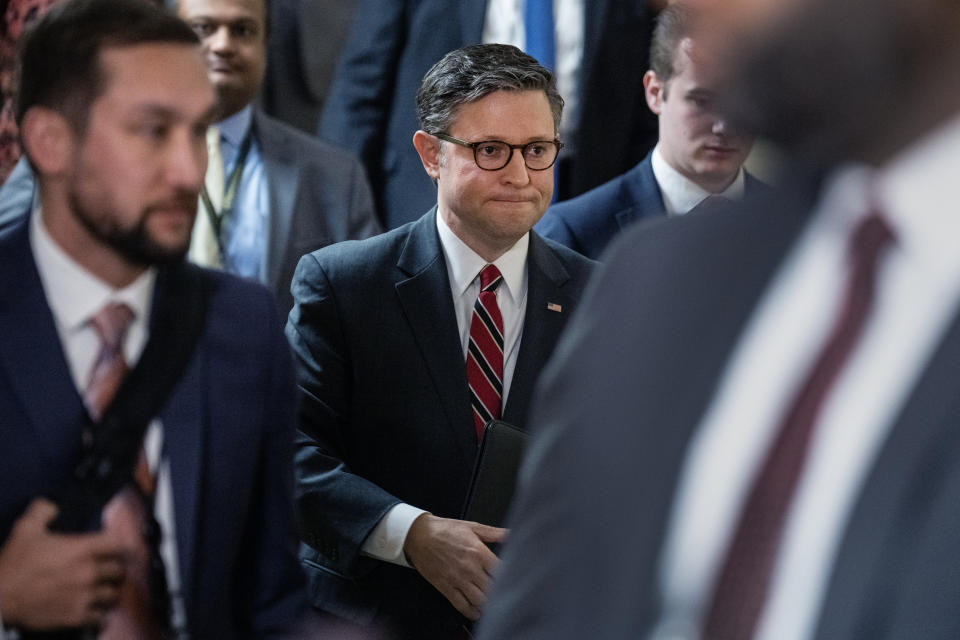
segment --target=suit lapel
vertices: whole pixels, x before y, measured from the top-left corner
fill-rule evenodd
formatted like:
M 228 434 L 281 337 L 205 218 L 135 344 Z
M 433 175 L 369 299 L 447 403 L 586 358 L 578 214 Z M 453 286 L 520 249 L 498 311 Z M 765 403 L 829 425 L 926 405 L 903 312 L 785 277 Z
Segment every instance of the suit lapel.
M 960 444 L 960 431 L 955 426 L 960 412 L 960 379 L 957 375 L 957 364 L 960 360 L 960 316 L 956 318 L 894 424 L 865 481 L 839 547 L 819 623 L 817 638 L 858 637 L 882 637 L 884 623 L 888 618 L 889 597 L 897 587 L 893 576 L 903 575 L 907 555 L 915 546 L 913 537 L 923 525 L 925 509 L 938 504 L 934 492 L 941 486 L 943 474 L 956 470 L 955 457 L 945 452 L 955 452 Z
M 665 208 L 661 192 L 652 169 L 652 150 L 644 160 L 628 173 L 623 185 L 625 196 L 621 199 L 631 205 L 615 213 L 615 218 L 621 230 L 642 218 L 664 214 Z
M 527 303 L 519 352 L 504 412 L 504 420 L 521 428 L 525 428 L 528 408 L 532 397 L 535 383 L 543 367 L 552 353 L 569 314 L 573 312 L 575 301 L 563 291 L 563 286 L 569 279 L 569 274 L 555 254 L 536 233 L 531 232 L 527 263 L 528 277 Z
M 194 582 L 193 570 L 196 562 L 196 536 L 199 523 L 199 497 L 201 493 L 205 438 L 204 421 L 200 418 L 208 412 L 202 397 L 207 372 L 199 358 L 188 369 L 161 415 L 164 435 L 165 452 L 169 460 L 175 519 L 177 550 L 179 561 L 181 588 L 189 610 Z
M 0 333 L 4 338 L 0 343 L 0 365 L 42 442 L 44 458 L 51 463 L 65 461 L 64 452 L 77 452 L 80 442 L 79 421 L 85 410 L 80 395 L 73 382 L 54 322 L 30 248 L 28 234 L 29 214 L 21 225 L 0 241 L 0 253 L 5 256 L 5 268 L 0 271 Z
M 255 109 L 253 122 L 254 134 L 259 145 L 267 184 L 269 205 L 265 262 L 266 281 L 272 290 L 278 289 L 286 248 L 290 246 L 289 237 L 293 226 L 292 221 L 299 180 L 299 164 L 295 158 L 289 158 L 288 154 L 292 146 L 284 143 L 282 132 L 275 128 L 259 110 Z
M 447 270 L 435 224 L 436 207 L 412 226 L 397 265 L 407 277 L 397 282 L 396 289 L 402 308 L 434 384 L 437 394 L 465 464 L 472 465 L 476 454 L 476 443 L 469 401 L 465 365 L 457 327 Z
M 170 476 L 175 514 L 175 530 L 182 591 L 188 607 L 190 603 L 199 515 L 199 497 L 201 493 L 205 439 L 205 423 L 202 417 L 210 415 L 210 408 L 205 399 L 210 397 L 208 381 L 209 370 L 203 355 L 203 335 L 159 414 L 164 436 L 164 453 L 170 465 Z M 176 308 L 176 303 L 163 303 L 175 291 L 182 291 L 184 286 L 180 269 L 167 269 L 157 280 L 153 309 Z M 177 319 L 154 315 L 151 319 L 151 332 L 162 331 L 165 324 Z

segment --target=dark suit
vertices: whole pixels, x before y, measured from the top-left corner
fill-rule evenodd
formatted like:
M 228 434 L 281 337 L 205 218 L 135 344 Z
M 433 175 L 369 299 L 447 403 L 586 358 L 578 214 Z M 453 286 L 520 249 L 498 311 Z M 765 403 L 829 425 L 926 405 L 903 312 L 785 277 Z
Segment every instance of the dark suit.
M 481 41 L 487 0 L 464 0 L 454 3 L 443 0 L 363 0 L 359 5 L 321 119 L 320 136 L 355 153 L 362 159 L 375 191 L 378 211 L 388 229 L 412 220 L 413 212 L 424 211 L 435 202 L 435 187 L 424 172 L 411 140 L 418 127 L 415 105 L 415 95 L 427 70 L 449 51 Z M 642 83 L 653 16 L 644 2 L 594 0 L 586 6 L 583 60 L 580 75 L 580 114 L 574 139 L 564 141 L 570 146 L 558 161 L 558 199 L 564 199 L 583 192 L 631 168 L 654 145 L 657 135 L 656 121 L 646 107 Z
M 552 239 L 592 259 L 598 259 L 611 240 L 624 229 L 638 220 L 663 216 L 666 211 L 661 191 L 652 168 L 652 150 L 643 161 L 629 171 L 573 199 L 552 205 L 534 229 L 543 236 Z M 766 189 L 766 185 L 747 173 L 745 177 L 745 197 L 755 196 Z
M 658 619 L 658 574 L 670 512 L 688 446 L 723 374 L 733 348 L 769 282 L 804 225 L 814 189 L 807 186 L 798 196 L 766 195 L 747 210 L 676 219 L 632 229 L 611 248 L 604 278 L 598 280 L 583 306 L 617 312 L 578 315 L 545 374 L 531 422 L 539 429 L 523 470 L 510 539 L 479 636 L 483 639 L 641 638 Z M 960 579 L 957 541 L 960 537 L 960 465 L 957 402 L 960 392 L 960 320 L 956 317 L 881 447 L 848 516 L 813 637 L 821 640 L 946 639 L 960 635 Z
M 264 166 L 270 207 L 266 246 L 266 285 L 273 290 L 282 311 L 286 313 L 293 303 L 289 290 L 294 270 L 301 256 L 321 247 L 344 240 L 365 238 L 380 233 L 381 227 L 375 215 L 370 191 L 362 165 L 349 154 L 321 142 L 255 109 L 253 113 L 253 125 Z M 0 193 L 11 198 L 10 203 L 0 204 L 0 230 L 15 221 L 31 207 L 34 177 L 23 158 Z
M 303 579 L 293 550 L 290 472 L 294 389 L 288 351 L 276 321 L 276 306 L 261 286 L 207 271 L 201 278 L 207 293 L 207 319 L 196 350 L 158 417 L 162 421 L 165 453 L 170 463 L 179 568 L 190 634 L 195 638 L 244 638 L 269 636 L 301 612 Z M 28 241 L 28 215 L 0 236 L 4 267 L 0 272 L 0 431 L 4 462 L 0 467 L 0 539 L 7 539 L 12 525 L 34 496 L 55 495 L 70 478 L 80 453 L 80 428 L 84 405 L 72 380 Z M 159 300 L 185 269 L 198 269 L 190 264 L 161 268 L 154 297 Z M 150 320 L 153 326 L 169 320 L 155 317 Z
M 294 270 L 301 256 L 326 245 L 345 240 L 365 238 L 380 233 L 381 227 L 375 215 L 371 194 L 362 165 L 353 157 L 260 112 L 255 109 L 253 123 L 263 159 L 269 195 L 270 209 L 266 259 L 266 283 L 275 293 L 282 309 L 287 312 L 293 303 L 289 290 Z
M 362 543 L 387 511 L 401 500 L 442 517 L 458 518 L 464 505 L 477 448 L 462 350 L 444 256 L 436 227 L 435 208 L 417 221 L 362 243 L 342 243 L 303 257 L 293 281 L 295 304 L 286 329 L 298 363 L 301 390 L 300 437 L 296 459 L 299 509 L 306 543 L 303 555 L 314 606 L 349 619 L 392 626 L 415 638 L 447 637 L 462 619 L 443 596 L 413 570 L 359 555 Z M 519 353 L 503 419 L 524 426 L 533 384 L 554 346 L 570 312 L 575 309 L 593 263 L 564 248 L 531 234 L 528 259 L 528 300 Z M 546 309 L 549 302 L 562 306 L 562 314 Z
M 268 5 L 270 32 L 268 42 L 267 66 L 261 96 L 263 106 L 268 113 L 311 134 L 316 132 L 320 112 L 324 103 L 340 51 L 347 35 L 357 0 L 271 0 Z

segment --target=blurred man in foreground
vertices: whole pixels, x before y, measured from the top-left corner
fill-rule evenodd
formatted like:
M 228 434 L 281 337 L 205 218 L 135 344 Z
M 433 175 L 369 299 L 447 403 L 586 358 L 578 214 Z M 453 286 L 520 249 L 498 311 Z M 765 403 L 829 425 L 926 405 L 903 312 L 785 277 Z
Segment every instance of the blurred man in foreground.
M 480 638 L 587 638 L 834 639 L 955 638 L 959 632 L 960 446 L 956 400 L 960 391 L 960 257 L 954 246 L 960 231 L 954 196 L 960 149 L 960 6 L 951 0 L 801 0 L 773 3 L 740 0 L 719 7 L 730 20 L 720 37 L 738 45 L 732 109 L 744 125 L 783 144 L 788 151 L 829 170 L 737 212 L 672 220 L 627 234 L 611 253 L 605 270 L 546 373 L 532 417 L 536 438 L 523 473 L 510 536 Z

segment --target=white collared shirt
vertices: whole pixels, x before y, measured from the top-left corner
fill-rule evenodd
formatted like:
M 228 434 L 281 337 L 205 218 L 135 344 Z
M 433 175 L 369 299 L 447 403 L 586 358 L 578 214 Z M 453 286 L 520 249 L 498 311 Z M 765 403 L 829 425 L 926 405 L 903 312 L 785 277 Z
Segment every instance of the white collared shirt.
M 155 268 L 148 269 L 128 286 L 116 290 L 101 280 L 70 257 L 49 234 L 42 220 L 42 213 L 38 203 L 31 214 L 29 238 L 33 255 L 74 384 L 82 397 L 101 345 L 100 339 L 89 320 L 108 303 L 119 302 L 126 304 L 135 314 L 125 337 L 123 347 L 126 362 L 132 368 L 140 358 L 149 336 L 149 322 L 157 272 Z M 163 453 L 163 430 L 159 420 L 155 419 L 150 424 L 144 438 L 144 448 L 150 471 L 157 474 L 157 488 L 155 498 L 155 515 L 163 533 L 160 550 L 165 565 L 171 600 L 173 630 L 185 628 L 185 614 L 181 597 L 175 533 L 175 521 L 169 463 Z
M 668 164 L 664 158 L 658 143 L 654 149 L 651 162 L 654 175 L 660 189 L 667 215 L 681 215 L 687 213 L 708 197 L 714 195 L 720 196 L 733 200 L 739 200 L 743 198 L 745 190 L 745 173 L 742 166 L 730 185 L 722 192 L 714 194 L 697 185 Z
M 500 270 L 504 280 L 496 290 L 497 298 L 504 324 L 504 368 L 502 406 L 506 405 L 519 350 L 527 301 L 528 282 L 527 273 L 527 257 L 529 246 L 529 231 L 516 242 L 514 246 L 492 263 Z M 436 216 L 436 224 L 445 260 L 464 359 L 465 366 L 473 309 L 480 291 L 479 273 L 488 263 L 453 233 L 438 212 Z M 361 549 L 364 554 L 399 565 L 409 566 L 402 549 L 410 527 L 415 519 L 425 512 L 420 508 L 400 502 L 388 511 L 364 542 Z
M 847 166 L 830 180 L 808 226 L 781 267 L 745 329 L 689 449 L 674 502 L 660 573 L 664 610 L 654 638 L 697 638 L 702 616 L 752 478 L 774 436 L 783 412 L 832 328 L 848 273 L 847 244 L 851 231 L 875 201 L 895 232 L 896 239 L 881 260 L 874 306 L 859 340 L 820 410 L 806 463 L 786 519 L 783 541 L 775 561 L 768 598 L 754 640 L 807 640 L 815 631 L 835 554 L 858 494 L 893 423 L 957 311 L 960 300 L 960 255 L 955 246 L 960 233 L 960 217 L 955 216 L 956 168 L 960 162 L 960 121 L 958 117 L 897 157 L 881 171 Z

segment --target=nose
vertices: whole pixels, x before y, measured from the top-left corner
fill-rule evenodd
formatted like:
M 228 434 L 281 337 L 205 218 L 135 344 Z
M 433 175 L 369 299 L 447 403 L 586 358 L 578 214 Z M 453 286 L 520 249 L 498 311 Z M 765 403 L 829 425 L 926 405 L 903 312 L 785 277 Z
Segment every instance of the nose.
M 510 159 L 506 166 L 501 169 L 503 179 L 511 184 L 524 185 L 530 182 L 529 169 L 526 167 L 521 149 L 512 149 Z
M 187 133 L 175 137 L 170 143 L 166 157 L 166 172 L 168 181 L 172 187 L 182 190 L 188 190 L 199 194 L 204 182 L 208 158 L 205 140 L 201 136 L 199 139 Z
M 715 118 L 712 127 L 712 132 L 717 135 L 727 135 L 730 131 L 730 127 L 726 117 L 720 116 Z
M 205 44 L 210 50 L 221 54 L 230 51 L 233 43 L 230 34 L 230 30 L 228 25 L 219 25 L 216 30 L 205 39 Z

